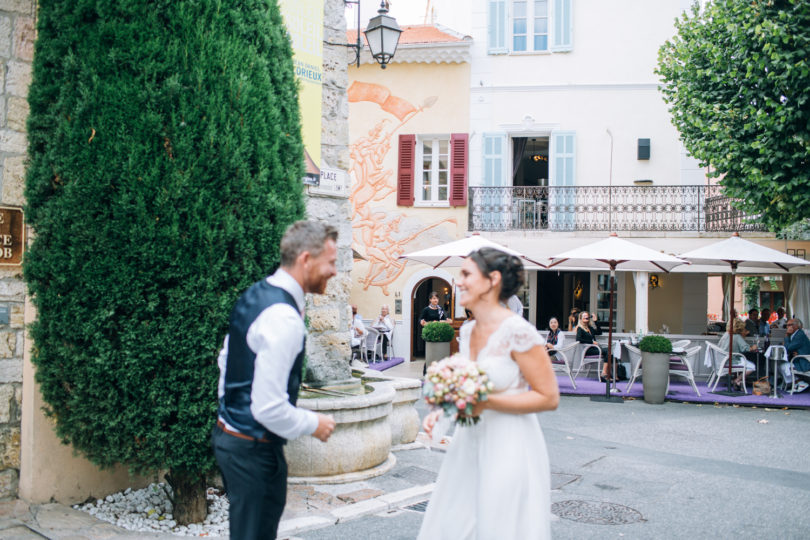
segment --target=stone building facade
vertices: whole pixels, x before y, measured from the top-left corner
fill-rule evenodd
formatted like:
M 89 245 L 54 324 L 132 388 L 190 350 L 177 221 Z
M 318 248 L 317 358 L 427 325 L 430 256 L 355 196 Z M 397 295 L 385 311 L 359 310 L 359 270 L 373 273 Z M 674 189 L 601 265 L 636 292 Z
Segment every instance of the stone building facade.
M 42 412 L 43 403 L 34 379 L 34 371 L 28 359 L 30 342 L 25 339 L 24 327 L 36 317 L 32 305 L 26 302 L 26 291 L 20 267 L 0 267 L 0 307 L 7 305 L 10 313 L 9 324 L 0 324 L 0 501 L 20 496 L 32 502 L 56 501 L 71 503 L 145 483 L 146 479 L 130 477 L 124 467 L 101 471 L 60 443 L 53 432 L 53 424 Z M 27 144 L 26 127 L 28 112 L 27 94 L 30 85 L 36 26 L 36 0 L 0 0 L 0 126 L 0 206 L 23 206 Z M 310 218 L 326 220 L 340 229 L 338 276 L 330 282 L 327 295 L 308 299 L 308 311 L 312 336 L 308 344 L 310 370 L 317 381 L 341 380 L 348 377 L 350 310 L 348 304 L 352 260 L 351 233 L 347 198 L 313 195 L 308 196 L 307 211 Z M 324 163 L 334 168 L 348 170 L 348 117 L 346 48 L 324 45 L 323 58 L 322 154 Z M 324 41 L 336 43 L 345 42 L 344 4 L 342 0 L 324 0 Z
M 351 312 L 349 302 L 351 287 L 350 273 L 352 266 L 352 231 L 349 216 L 349 202 L 347 197 L 318 195 L 310 193 L 307 202 L 308 217 L 329 222 L 339 228 L 338 253 L 338 275 L 329 282 L 326 296 L 311 296 L 308 301 L 307 312 L 310 323 L 310 337 L 307 344 L 308 366 L 308 378 L 315 383 L 344 380 L 350 377 L 349 361 Z M 350 162 L 348 147 L 349 137 L 348 118 L 349 108 L 346 90 L 348 86 L 347 55 L 346 47 L 328 43 L 346 43 L 346 24 L 343 0 L 324 0 L 324 26 L 321 155 L 322 162 L 332 168 L 348 171 Z
M 35 2 L 31 0 L 0 0 L 0 105 L 0 161 L 2 165 L 2 177 L 0 181 L 0 205 L 18 207 L 23 205 L 23 192 L 27 141 L 26 124 L 28 113 L 27 93 L 30 85 L 35 36 Z M 0 267 L 0 306 L 7 306 L 10 314 L 8 324 L 0 324 L 0 500 L 16 497 L 19 481 L 21 457 L 21 429 L 23 377 L 25 289 L 20 266 Z

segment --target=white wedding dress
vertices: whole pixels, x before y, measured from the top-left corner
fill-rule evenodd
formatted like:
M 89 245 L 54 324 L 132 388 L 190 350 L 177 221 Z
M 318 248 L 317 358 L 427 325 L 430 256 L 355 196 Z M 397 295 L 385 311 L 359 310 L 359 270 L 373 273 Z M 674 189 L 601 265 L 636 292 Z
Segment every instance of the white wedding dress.
M 468 427 L 457 426 L 453 439 L 445 457 L 418 536 L 419 540 L 537 540 L 550 538 L 550 468 L 545 442 L 536 414 L 508 414 L 485 409 L 478 424 Z M 522 393 L 529 387 L 511 355 L 511 351 L 524 352 L 544 341 L 532 325 L 517 315 L 506 319 L 490 337 L 485 347 L 479 352 L 477 361 L 495 385 L 494 393 Z M 470 333 L 475 323 L 471 322 L 460 329 L 460 353 L 469 357 Z

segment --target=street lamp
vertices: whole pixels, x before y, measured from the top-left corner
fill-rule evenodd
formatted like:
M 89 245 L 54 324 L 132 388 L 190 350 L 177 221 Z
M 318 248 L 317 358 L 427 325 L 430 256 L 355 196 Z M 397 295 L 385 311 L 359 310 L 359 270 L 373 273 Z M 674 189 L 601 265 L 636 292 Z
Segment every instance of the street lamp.
M 386 68 L 386 64 L 392 59 L 395 53 L 402 30 L 399 27 L 395 19 L 387 15 L 388 11 L 386 2 L 382 1 L 377 16 L 370 19 L 369 23 L 364 33 L 372 56 L 381 66 L 382 70 Z
M 387 2 L 383 0 L 378 11 L 378 15 L 370 20 L 364 34 L 372 56 L 384 70 L 395 54 L 400 35 L 402 31 L 393 17 L 387 15 L 388 11 Z M 362 44 L 360 36 L 360 0 L 344 0 L 344 4 L 356 4 L 358 13 L 357 30 L 357 42 L 353 44 L 342 44 L 355 50 L 356 56 L 354 62 L 358 68 L 360 64 L 360 53 L 362 49 Z

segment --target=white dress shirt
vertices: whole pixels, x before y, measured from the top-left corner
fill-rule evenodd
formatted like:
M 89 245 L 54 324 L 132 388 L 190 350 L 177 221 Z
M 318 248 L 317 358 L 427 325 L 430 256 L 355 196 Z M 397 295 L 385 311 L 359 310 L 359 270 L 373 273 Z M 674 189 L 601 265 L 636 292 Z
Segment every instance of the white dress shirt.
M 256 354 L 250 408 L 253 418 L 274 434 L 286 439 L 294 439 L 306 434 L 311 434 L 317 429 L 318 423 L 317 415 L 311 411 L 293 406 L 289 401 L 287 386 L 290 372 L 297 356 L 302 350 L 306 331 L 302 315 L 305 306 L 304 293 L 297 281 L 280 267 L 274 274 L 266 278 L 267 282 L 288 292 L 295 300 L 298 310 L 285 303 L 277 303 L 263 310 L 249 327 L 246 338 L 248 347 Z M 220 372 L 218 391 L 220 399 L 224 394 L 225 376 L 228 351 L 228 335 L 218 357 Z
M 506 306 L 514 313 L 523 316 L 523 307 L 522 303 L 517 295 L 512 295 L 507 301 Z
M 352 321 L 352 329 L 351 346 L 356 347 L 360 346 L 366 337 L 366 331 L 362 316 L 359 314 L 354 314 Z

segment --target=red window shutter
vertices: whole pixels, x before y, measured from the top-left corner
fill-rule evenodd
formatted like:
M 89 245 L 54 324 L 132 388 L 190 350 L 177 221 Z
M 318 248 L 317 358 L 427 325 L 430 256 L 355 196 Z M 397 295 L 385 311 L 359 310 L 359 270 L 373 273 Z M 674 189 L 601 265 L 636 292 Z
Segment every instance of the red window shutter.
M 452 134 L 450 144 L 451 150 L 450 163 L 451 167 L 450 174 L 450 190 L 449 201 L 451 206 L 466 206 L 467 202 L 468 141 L 469 137 L 465 132 L 458 134 Z
M 397 202 L 399 206 L 413 206 L 414 202 L 414 181 L 415 159 L 415 135 L 399 135 L 398 150 Z

